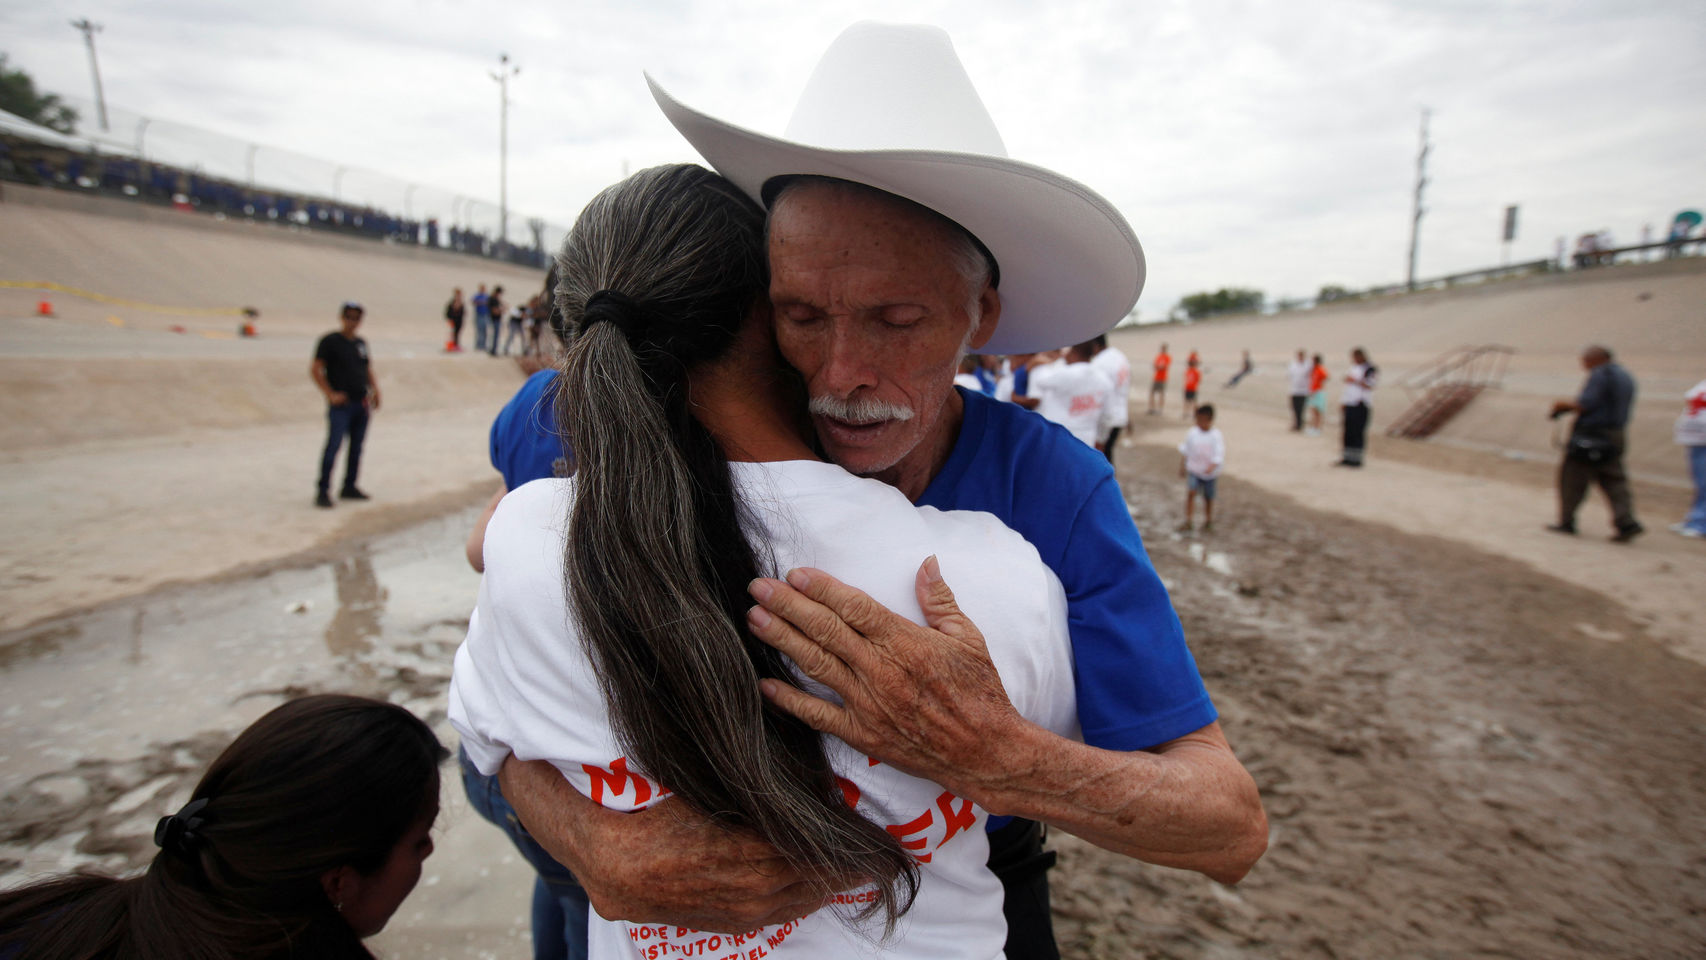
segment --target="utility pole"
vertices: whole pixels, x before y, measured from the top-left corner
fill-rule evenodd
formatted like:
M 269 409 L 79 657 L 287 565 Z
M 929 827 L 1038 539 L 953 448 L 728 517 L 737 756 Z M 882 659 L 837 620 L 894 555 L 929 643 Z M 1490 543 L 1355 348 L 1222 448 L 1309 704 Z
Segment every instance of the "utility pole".
M 99 120 L 102 131 L 105 132 L 109 130 L 108 118 L 95 50 L 94 35 L 102 29 L 101 25 L 93 23 L 85 17 L 84 19 L 70 22 L 72 26 L 83 33 L 87 45 L 93 78 Z
M 1413 291 L 1415 287 L 1415 280 L 1420 221 L 1425 211 L 1422 202 L 1423 194 L 1427 181 L 1425 166 L 1430 147 L 1428 140 L 1428 122 L 1431 110 L 1423 106 L 1421 114 L 1420 146 L 1417 161 L 1417 173 L 1414 196 L 1411 239 L 1409 249 L 1407 281 L 1407 289 Z
M 507 247 L 508 242 L 507 227 L 507 111 L 509 103 L 507 96 L 507 82 L 510 77 L 519 74 L 519 66 L 511 66 L 507 53 L 502 53 L 499 58 L 500 62 L 499 70 L 489 75 L 500 84 L 500 217 L 498 243 Z

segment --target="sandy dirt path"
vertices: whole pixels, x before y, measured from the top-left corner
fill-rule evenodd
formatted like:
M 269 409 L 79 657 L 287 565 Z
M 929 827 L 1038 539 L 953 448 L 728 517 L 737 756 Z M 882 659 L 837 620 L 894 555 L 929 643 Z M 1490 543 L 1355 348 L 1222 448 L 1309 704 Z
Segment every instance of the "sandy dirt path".
M 1627 605 L 1651 636 L 1681 656 L 1706 664 L 1706 604 L 1699 592 L 1706 579 L 1706 544 L 1677 537 L 1665 528 L 1686 510 L 1686 493 L 1665 486 L 1637 486 L 1636 508 L 1649 532 L 1628 546 L 1609 543 L 1610 511 L 1597 490 L 1578 514 L 1579 537 L 1564 537 L 1542 529 L 1556 518 L 1556 495 L 1549 464 L 1500 465 L 1493 457 L 1381 437 L 1374 438 L 1368 465 L 1360 471 L 1329 466 L 1338 454 L 1338 439 L 1331 429 L 1321 438 L 1290 433 L 1283 420 L 1239 409 L 1226 409 L 1216 419 L 1228 445 L 1227 475 L 1288 497 L 1300 505 L 1384 525 L 1408 533 L 1438 537 L 1518 561 Z M 1181 422 L 1143 416 L 1140 409 L 1134 419 L 1134 439 L 1141 443 L 1175 448 L 1186 432 Z M 1236 523 L 1240 506 L 1235 499 L 1221 505 L 1223 523 Z M 1182 515 L 1182 489 L 1174 521 Z
M 1700 748 L 1706 668 L 1663 650 L 1647 622 L 1597 593 L 1461 543 L 1311 509 L 1231 475 L 1221 486 L 1225 511 L 1214 534 L 1198 539 L 1167 533 L 1180 516 L 1175 454 L 1154 445 L 1123 450 L 1122 485 L 1178 610 L 1230 740 L 1259 783 L 1270 815 L 1272 847 L 1238 888 L 1117 857 L 1057 833 L 1056 919 L 1064 956 L 1072 958 L 1699 957 L 1706 930 L 1706 765 Z

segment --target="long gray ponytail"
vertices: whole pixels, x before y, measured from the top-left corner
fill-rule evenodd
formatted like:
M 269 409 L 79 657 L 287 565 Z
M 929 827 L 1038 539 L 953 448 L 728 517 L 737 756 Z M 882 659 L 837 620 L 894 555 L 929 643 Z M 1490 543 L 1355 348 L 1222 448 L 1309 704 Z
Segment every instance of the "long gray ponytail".
M 690 412 L 686 372 L 722 354 L 767 288 L 762 211 L 722 177 L 691 164 L 650 168 L 602 192 L 583 212 L 558 254 L 556 304 L 575 335 L 562 364 L 559 417 L 578 464 L 566 555 L 566 581 L 578 628 L 593 655 L 614 731 L 631 762 L 709 816 L 757 832 L 825 895 L 851 877 L 874 881 L 879 895 L 856 913 L 860 919 L 882 912 L 887 932 L 909 907 L 918 885 L 917 866 L 896 839 L 846 805 L 817 733 L 789 715 L 766 707 L 757 689 L 761 676 L 794 682 L 782 656 L 744 630 L 748 581 L 770 571 L 743 532 L 742 511 L 722 449 Z

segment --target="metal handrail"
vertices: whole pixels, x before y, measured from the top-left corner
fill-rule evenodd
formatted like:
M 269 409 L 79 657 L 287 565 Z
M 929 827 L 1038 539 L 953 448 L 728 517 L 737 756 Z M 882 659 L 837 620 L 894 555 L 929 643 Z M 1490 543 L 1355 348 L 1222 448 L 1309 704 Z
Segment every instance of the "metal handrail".
M 1499 389 L 1510 357 L 1515 352 L 1514 348 L 1496 343 L 1477 346 L 1462 346 L 1444 353 L 1430 363 L 1406 375 L 1397 384 L 1407 392 L 1429 389 L 1444 382 L 1482 388 Z M 1460 379 L 1448 379 L 1466 369 L 1469 373 Z

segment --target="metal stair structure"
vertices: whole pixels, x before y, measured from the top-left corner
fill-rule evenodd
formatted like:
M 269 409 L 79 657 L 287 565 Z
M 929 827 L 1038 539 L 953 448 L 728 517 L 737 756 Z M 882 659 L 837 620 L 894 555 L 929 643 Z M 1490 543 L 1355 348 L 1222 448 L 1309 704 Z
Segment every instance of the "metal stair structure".
M 1513 348 L 1501 345 L 1463 346 L 1449 351 L 1427 365 L 1407 375 L 1397 384 L 1414 399 L 1410 407 L 1387 428 L 1386 435 L 1411 439 L 1423 439 L 1435 433 L 1466 407 L 1484 390 L 1500 388 Z

